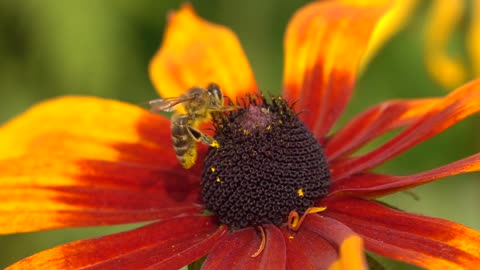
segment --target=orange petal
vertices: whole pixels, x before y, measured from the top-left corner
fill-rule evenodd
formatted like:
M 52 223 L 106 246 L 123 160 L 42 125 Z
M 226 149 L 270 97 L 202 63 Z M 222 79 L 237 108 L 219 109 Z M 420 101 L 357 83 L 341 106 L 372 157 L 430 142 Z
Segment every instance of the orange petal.
M 462 86 L 439 101 L 434 105 L 430 111 L 417 121 L 412 124 L 402 132 L 384 144 L 370 152 L 360 156 L 336 161 L 331 163 L 332 178 L 339 180 L 354 174 L 369 170 L 375 167 L 418 144 L 439 133 L 468 116 L 480 111 L 480 79 L 476 80 Z
M 183 216 L 160 221 L 132 230 L 102 237 L 74 242 L 44 251 L 22 260 L 7 268 L 8 270 L 19 269 L 145 269 L 149 267 L 153 269 L 178 269 L 200 258 L 207 253 L 214 245 L 228 230 L 223 226 L 217 227 L 212 217 L 192 216 Z
M 351 236 L 343 241 L 340 247 L 340 255 L 337 261 L 334 262 L 329 268 L 329 270 L 350 270 L 352 269 L 361 270 L 363 269 L 368 270 L 368 268 L 365 257 L 364 253 L 363 244 L 363 239 L 355 235 Z
M 351 120 L 342 128 L 330 138 L 326 142 L 324 146 L 326 156 L 331 161 L 343 155 L 349 154 L 375 138 L 393 129 L 409 125 L 426 114 L 440 99 L 417 99 L 413 100 L 392 100 L 375 105 L 357 116 Z
M 242 96 L 248 92 L 257 92 L 257 87 L 253 74 L 247 59 L 235 34 L 228 28 L 207 22 L 196 15 L 190 4 L 185 4 L 178 12 L 170 14 L 162 46 L 151 61 L 149 69 L 151 79 L 161 96 L 166 97 L 179 96 L 193 86 L 203 87 L 212 82 L 219 84 L 225 95 L 235 101 L 235 97 Z
M 337 200 L 327 203 L 327 210 L 324 215 L 336 219 L 350 227 L 364 239 L 366 248 L 371 251 L 390 258 L 413 264 L 426 269 L 470 269 L 474 266 L 480 265 L 480 233 L 462 225 L 441 219 L 411 214 L 389 208 L 381 204 L 361 199 L 347 198 L 348 199 Z
M 317 1 L 310 4 L 298 11 L 291 20 L 286 32 L 285 43 L 284 95 L 290 102 L 297 101 L 295 108 L 306 111 L 301 116 L 306 125 L 312 129 L 319 140 L 322 140 L 342 113 L 351 95 L 358 67 L 369 43 L 372 34 L 378 21 L 387 10 L 388 5 L 382 0 L 372 4 L 362 3 L 367 1 Z

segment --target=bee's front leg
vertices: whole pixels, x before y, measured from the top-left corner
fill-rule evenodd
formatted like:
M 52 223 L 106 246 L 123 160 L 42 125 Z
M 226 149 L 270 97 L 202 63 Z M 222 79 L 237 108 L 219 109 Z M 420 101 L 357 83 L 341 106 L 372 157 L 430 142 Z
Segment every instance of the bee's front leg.
M 190 126 L 188 126 L 187 129 L 192 138 L 196 141 L 210 146 L 215 148 L 219 148 L 221 146 L 220 145 L 217 140 L 216 141 L 213 137 L 203 133 L 199 130 Z

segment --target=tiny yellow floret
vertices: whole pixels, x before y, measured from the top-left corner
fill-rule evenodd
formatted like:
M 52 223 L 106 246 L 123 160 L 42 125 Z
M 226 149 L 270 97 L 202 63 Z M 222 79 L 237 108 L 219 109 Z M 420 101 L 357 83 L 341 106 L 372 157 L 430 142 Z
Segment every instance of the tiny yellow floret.
M 297 192 L 298 196 L 303 198 L 304 196 L 304 192 L 302 188 L 298 189 Z
M 211 172 L 215 172 L 216 170 L 216 168 L 214 167 L 212 167 L 210 168 Z
M 216 179 L 216 182 L 221 183 L 222 183 L 222 181 L 218 176 Z

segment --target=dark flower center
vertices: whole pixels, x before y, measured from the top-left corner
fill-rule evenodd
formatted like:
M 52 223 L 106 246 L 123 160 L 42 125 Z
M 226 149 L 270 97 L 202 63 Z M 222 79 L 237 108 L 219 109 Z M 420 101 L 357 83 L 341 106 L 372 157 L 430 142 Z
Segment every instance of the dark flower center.
M 221 223 L 237 228 L 267 224 L 279 225 L 285 222 L 290 212 L 294 210 L 302 214 L 319 199 L 327 194 L 327 189 L 330 183 L 330 175 L 327 161 L 320 144 L 287 103 L 281 98 L 276 97 L 269 100 L 262 98 L 262 105 L 257 105 L 253 99 L 246 100 L 250 103 L 237 110 L 226 113 L 215 113 L 213 118 L 216 131 L 214 137 L 220 144 L 220 148 L 210 148 L 205 158 L 202 179 L 202 197 L 207 209 L 215 213 Z

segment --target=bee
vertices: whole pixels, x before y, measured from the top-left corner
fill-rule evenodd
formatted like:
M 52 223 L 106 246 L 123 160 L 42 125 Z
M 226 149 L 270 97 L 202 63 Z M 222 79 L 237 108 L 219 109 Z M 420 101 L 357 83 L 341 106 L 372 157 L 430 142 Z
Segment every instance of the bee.
M 206 88 L 198 87 L 192 87 L 182 95 L 178 97 L 162 98 L 149 101 L 151 107 L 150 111 L 155 112 L 163 111 L 168 112 L 173 111 L 177 106 L 182 105 L 184 110 L 183 112 L 175 111 L 171 118 L 171 130 L 173 145 L 177 158 L 184 168 L 191 168 L 195 163 L 197 155 L 196 144 L 198 142 L 217 148 L 221 145 L 212 137 L 203 133 L 197 128 L 200 124 L 209 120 L 211 112 L 219 112 L 233 110 L 234 106 L 224 106 L 224 97 L 222 92 L 217 84 L 211 83 Z

